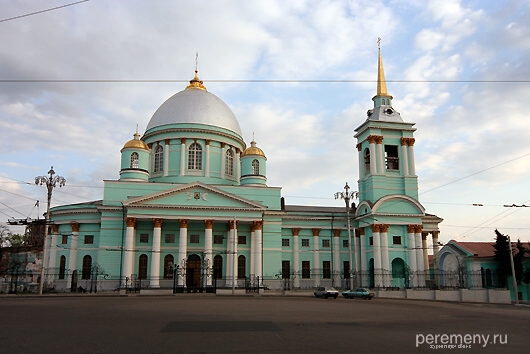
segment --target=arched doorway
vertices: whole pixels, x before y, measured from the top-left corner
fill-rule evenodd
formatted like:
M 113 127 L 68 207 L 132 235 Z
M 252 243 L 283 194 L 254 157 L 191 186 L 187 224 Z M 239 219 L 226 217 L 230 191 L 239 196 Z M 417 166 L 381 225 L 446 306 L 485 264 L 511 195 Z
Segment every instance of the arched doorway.
M 370 288 L 374 288 L 375 280 L 374 264 L 374 260 L 372 257 L 369 261 L 369 278 L 368 287 Z
M 403 288 L 409 288 L 408 280 L 408 276 L 407 274 L 404 260 L 402 258 L 396 257 L 392 262 L 391 266 L 392 270 L 392 286 Z
M 188 257 L 186 273 L 186 286 L 189 291 L 197 291 L 200 286 L 201 270 L 201 259 L 197 254 L 193 254 Z

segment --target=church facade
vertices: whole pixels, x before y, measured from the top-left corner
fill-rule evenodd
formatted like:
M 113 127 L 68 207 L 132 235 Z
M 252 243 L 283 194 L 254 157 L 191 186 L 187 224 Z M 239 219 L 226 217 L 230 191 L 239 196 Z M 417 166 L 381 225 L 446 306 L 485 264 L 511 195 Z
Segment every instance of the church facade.
M 254 140 L 247 146 L 236 118 L 226 104 L 207 90 L 197 73 L 188 86 L 165 101 L 152 116 L 143 135 L 137 133 L 122 147 L 119 180 L 104 180 L 103 200 L 55 207 L 51 209 L 51 224 L 46 249 L 46 282 L 58 290 L 97 287 L 101 290 L 112 290 L 134 286 L 156 289 L 172 287 L 178 291 L 213 291 L 218 288 L 289 289 L 311 289 L 317 286 L 348 288 L 355 286 L 382 287 L 423 287 L 428 280 L 428 242 L 437 250 L 440 218 L 426 213 L 418 198 L 418 187 L 414 155 L 414 124 L 405 122 L 392 105 L 392 96 L 387 93 L 382 61 L 379 53 L 377 94 L 373 97 L 374 106 L 356 130 L 350 154 L 354 155 L 356 145 L 359 162 L 358 206 L 338 207 L 285 205 L 280 188 L 267 185 L 267 157 Z

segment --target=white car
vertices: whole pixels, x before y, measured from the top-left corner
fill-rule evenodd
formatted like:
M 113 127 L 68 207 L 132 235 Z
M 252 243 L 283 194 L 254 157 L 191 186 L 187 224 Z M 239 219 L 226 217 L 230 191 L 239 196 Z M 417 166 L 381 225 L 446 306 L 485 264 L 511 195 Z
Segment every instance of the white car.
M 316 291 L 314 293 L 315 297 L 322 297 L 327 299 L 328 297 L 332 297 L 335 299 L 337 298 L 339 293 L 335 288 L 331 287 L 318 287 Z

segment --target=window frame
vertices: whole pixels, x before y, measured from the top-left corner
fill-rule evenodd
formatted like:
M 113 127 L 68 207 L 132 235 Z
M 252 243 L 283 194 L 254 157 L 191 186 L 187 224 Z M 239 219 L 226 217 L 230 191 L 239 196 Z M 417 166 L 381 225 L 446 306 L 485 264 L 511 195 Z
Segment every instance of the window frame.
M 154 157 L 154 161 L 153 172 L 155 173 L 162 172 L 163 170 L 163 153 L 164 149 L 162 145 L 158 144 L 157 144 L 155 148 Z
M 202 145 L 197 142 L 194 142 L 188 146 L 188 170 L 199 171 L 203 170 L 202 165 L 202 155 L 203 149 Z

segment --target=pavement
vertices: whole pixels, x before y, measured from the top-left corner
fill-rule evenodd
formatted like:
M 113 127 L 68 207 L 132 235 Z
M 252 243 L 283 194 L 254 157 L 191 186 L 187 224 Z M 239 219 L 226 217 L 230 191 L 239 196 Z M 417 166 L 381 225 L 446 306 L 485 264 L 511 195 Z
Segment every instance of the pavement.
M 365 353 L 419 353 L 435 351 L 439 353 L 459 351 L 466 353 L 528 353 L 528 335 L 530 331 L 530 308 L 522 306 L 383 299 L 364 300 L 358 299 L 316 299 L 310 296 L 216 296 L 212 294 L 180 294 L 168 296 L 124 296 L 99 294 L 88 294 L 25 296 L 0 296 L 0 353 L 94 353 L 103 354 L 126 353 Z

